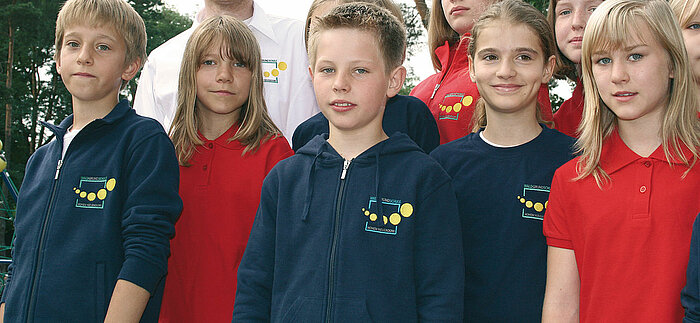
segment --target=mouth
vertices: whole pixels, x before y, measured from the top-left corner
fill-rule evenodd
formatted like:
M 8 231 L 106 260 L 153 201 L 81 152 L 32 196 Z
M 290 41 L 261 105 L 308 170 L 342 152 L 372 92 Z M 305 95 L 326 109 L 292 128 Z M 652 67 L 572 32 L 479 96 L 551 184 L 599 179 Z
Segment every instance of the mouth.
M 639 92 L 622 91 L 618 91 L 613 94 L 613 98 L 614 97 L 619 101 L 628 101 L 634 98 L 638 93 Z
M 468 11 L 469 9 L 468 7 L 458 6 L 454 7 L 450 10 L 450 15 L 456 15 L 460 14 L 465 11 Z
M 330 106 L 333 110 L 341 112 L 347 111 L 352 109 L 357 105 L 350 102 L 343 100 L 335 100 L 330 103 Z
M 95 76 L 91 74 L 82 72 L 78 72 L 80 73 L 76 73 L 72 74 L 73 76 L 82 77 L 94 78 Z
M 215 91 L 210 91 L 213 93 L 217 95 L 224 96 L 230 96 L 235 94 L 235 93 L 225 90 L 217 90 Z
M 491 86 L 498 91 L 507 93 L 514 92 L 518 90 L 522 87 L 522 85 L 514 84 L 496 84 Z
M 583 40 L 582 36 L 576 36 L 578 37 L 574 37 L 569 40 L 569 43 L 581 44 L 582 42 L 582 38 Z

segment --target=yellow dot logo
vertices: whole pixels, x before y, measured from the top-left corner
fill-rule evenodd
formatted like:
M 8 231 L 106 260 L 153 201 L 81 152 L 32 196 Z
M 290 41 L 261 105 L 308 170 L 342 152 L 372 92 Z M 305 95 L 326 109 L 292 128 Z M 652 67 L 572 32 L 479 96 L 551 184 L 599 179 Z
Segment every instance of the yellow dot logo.
M 544 204 L 540 202 L 535 202 L 527 200 L 525 198 L 518 196 L 517 198 L 520 203 L 525 205 L 525 207 L 529 208 L 533 208 L 535 211 L 540 212 L 544 211 L 547 207 L 549 201 L 545 201 Z
M 278 65 L 279 70 L 284 71 L 288 68 L 288 66 L 286 62 L 280 62 Z
M 537 212 L 541 212 L 544 208 L 544 205 L 542 203 L 538 202 L 534 204 L 534 208 Z
M 527 202 L 526 201 L 525 198 L 520 198 L 520 202 L 523 203 Z
M 108 191 L 112 191 L 115 187 L 116 183 L 116 179 L 115 178 L 111 178 L 106 182 L 105 187 Z
M 94 201 L 96 197 L 96 194 L 91 192 L 91 194 L 90 192 L 87 196 L 88 201 Z
M 271 73 L 272 75 L 276 77 L 279 76 L 279 71 L 277 69 L 273 69 Z
M 452 108 L 454 108 L 452 106 L 448 106 L 446 109 L 447 114 L 448 113 L 452 112 Z
M 526 201 L 525 206 L 528 208 L 532 208 L 533 206 L 533 202 L 531 201 Z
M 394 225 L 398 225 L 401 221 L 401 217 L 398 213 L 394 213 L 390 215 L 389 221 Z
M 462 102 L 461 100 L 463 106 L 467 107 L 471 105 L 473 102 L 473 97 L 471 96 L 465 96 L 464 98 L 463 96 Z
M 270 72 L 266 72 L 268 71 L 264 72 L 264 77 L 270 77 Z
M 97 198 L 101 200 L 103 200 L 105 199 L 107 194 L 107 190 L 105 189 L 100 189 L 97 193 Z
M 87 193 L 83 191 L 79 193 L 79 195 L 81 198 L 85 198 L 87 195 Z
M 440 106 L 441 111 L 445 111 L 445 106 L 441 105 Z
M 370 220 L 372 221 L 376 221 L 377 219 L 377 215 L 374 213 L 373 213 L 369 215 Z
M 385 216 L 383 216 L 383 223 L 386 225 L 388 221 L 388 218 Z
M 462 104 L 460 103 L 456 103 L 453 108 L 454 112 L 458 113 L 458 111 L 459 113 L 462 107 Z
M 410 217 L 413 213 L 413 206 L 409 203 L 405 203 L 401 205 L 400 210 L 400 214 L 404 217 Z

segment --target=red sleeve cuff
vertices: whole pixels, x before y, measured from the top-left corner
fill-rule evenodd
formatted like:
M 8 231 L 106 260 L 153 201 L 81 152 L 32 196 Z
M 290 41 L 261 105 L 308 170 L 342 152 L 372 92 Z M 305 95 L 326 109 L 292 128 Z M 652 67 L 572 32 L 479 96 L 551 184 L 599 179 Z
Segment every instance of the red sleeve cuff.
M 546 237 L 547 245 L 549 246 L 561 248 L 566 249 L 572 249 L 573 251 L 573 245 L 571 241 L 569 240 L 560 239 L 551 237 Z

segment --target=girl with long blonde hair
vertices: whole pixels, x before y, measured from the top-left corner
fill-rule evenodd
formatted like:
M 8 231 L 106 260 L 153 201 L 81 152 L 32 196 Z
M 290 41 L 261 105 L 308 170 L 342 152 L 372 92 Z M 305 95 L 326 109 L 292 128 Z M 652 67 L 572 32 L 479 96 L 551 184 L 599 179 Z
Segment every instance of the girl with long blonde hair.
M 543 229 L 549 246 L 547 285 L 543 310 L 544 322 L 584 321 L 679 322 L 683 315 L 679 296 L 684 283 L 693 221 L 700 210 L 700 170 L 696 164 L 700 154 L 700 122 L 697 117 L 698 102 L 695 83 L 679 27 L 667 2 L 662 0 L 606 0 L 592 13 L 583 36 L 582 63 L 584 106 L 580 137 L 576 146 L 580 156 L 558 169 L 554 177 Z
M 232 317 L 237 268 L 244 251 L 259 201 L 263 178 L 278 161 L 292 155 L 290 147 L 268 115 L 262 91 L 263 87 L 260 51 L 255 37 L 245 24 L 232 17 L 221 16 L 207 19 L 198 26 L 188 41 L 179 76 L 178 107 L 170 132 L 180 165 L 180 194 L 183 200 L 183 212 L 176 226 L 176 236 L 171 242 L 171 253 L 161 315 L 162 322 L 230 321 Z

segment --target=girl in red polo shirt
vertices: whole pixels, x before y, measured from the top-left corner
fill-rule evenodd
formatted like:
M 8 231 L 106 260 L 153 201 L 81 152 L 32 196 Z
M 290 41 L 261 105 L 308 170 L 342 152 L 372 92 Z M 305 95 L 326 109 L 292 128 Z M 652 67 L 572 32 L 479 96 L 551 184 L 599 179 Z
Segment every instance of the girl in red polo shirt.
M 698 103 L 696 87 L 679 28 L 667 2 L 663 0 L 607 0 L 600 5 L 591 16 L 584 34 L 582 53 L 583 82 L 585 95 L 581 135 L 577 142 L 578 157 L 557 170 L 554 177 L 544 220 L 544 231 L 548 245 L 548 273 L 542 322 L 586 321 L 591 322 L 681 322 L 683 314 L 679 295 L 684 284 L 693 220 L 700 210 L 700 167 L 697 162 L 700 155 L 700 122 L 696 116 Z
M 170 132 L 180 164 L 180 192 L 183 202 L 183 212 L 175 227 L 176 235 L 171 244 L 171 253 L 160 320 L 164 322 L 231 322 L 236 286 L 237 269 L 245 248 L 259 202 L 263 179 L 276 163 L 292 154 L 290 147 L 268 115 L 262 93 L 263 89 L 260 52 L 254 35 L 243 23 L 232 17 L 213 17 L 203 22 L 194 32 L 187 43 L 179 79 L 178 107 Z
M 547 19 L 554 32 L 557 45 L 557 63 L 554 76 L 561 79 L 575 80 L 576 86 L 571 97 L 563 103 L 554 115 L 554 128 L 567 135 L 577 137 L 577 129 L 581 120 L 583 109 L 583 87 L 580 80 L 581 72 L 581 48 L 584 29 L 590 15 L 603 0 L 550 0 Z
M 433 0 L 428 31 L 428 41 L 433 65 L 437 73 L 425 79 L 412 90 L 410 94 L 422 100 L 429 108 L 437 123 L 440 136 L 441 144 L 463 137 L 471 132 L 472 117 L 479 94 L 476 84 L 470 79 L 467 50 L 470 40 L 472 26 L 486 8 L 497 0 Z M 548 122 L 552 120 L 551 106 L 547 85 L 543 84 L 539 89 L 538 100 L 543 119 Z

